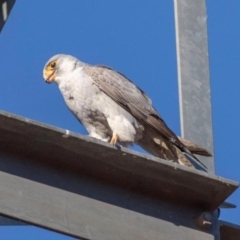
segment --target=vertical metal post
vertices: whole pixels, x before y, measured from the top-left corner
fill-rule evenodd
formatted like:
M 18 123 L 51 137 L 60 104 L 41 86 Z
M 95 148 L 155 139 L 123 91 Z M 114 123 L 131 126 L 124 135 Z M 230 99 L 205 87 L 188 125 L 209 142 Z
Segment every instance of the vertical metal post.
M 15 0 L 0 0 L 0 33 L 9 15 L 12 8 L 15 3 Z
M 176 37 L 177 53 L 178 76 L 180 107 L 181 130 L 183 137 L 193 141 L 203 147 L 207 149 L 213 153 L 213 142 L 212 121 L 211 106 L 210 85 L 209 72 L 208 49 L 206 4 L 205 0 L 174 0 Z M 214 159 L 199 157 L 199 159 L 207 166 L 209 173 L 214 173 Z

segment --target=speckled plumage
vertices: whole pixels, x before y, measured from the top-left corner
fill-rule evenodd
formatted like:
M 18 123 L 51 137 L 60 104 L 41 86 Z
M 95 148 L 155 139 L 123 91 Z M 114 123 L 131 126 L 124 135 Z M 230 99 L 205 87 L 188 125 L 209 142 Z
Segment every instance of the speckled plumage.
M 193 155 L 194 151 L 206 156 L 211 154 L 188 141 L 184 141 L 192 146 L 191 152 L 183 143 L 184 139 L 180 141 L 178 137 L 170 130 L 157 112 L 152 106 L 151 100 L 146 94 L 123 75 L 106 66 L 93 66 L 82 62 L 72 56 L 60 54 L 52 57 L 46 64 L 44 68 L 44 77 L 47 82 L 55 81 L 58 85 L 60 90 L 67 105 L 70 110 L 85 127 L 91 136 L 104 141 L 109 142 L 113 135 L 116 135 L 119 143 L 125 146 L 135 143 L 154 155 L 165 159 L 175 161 L 187 166 L 192 167 L 191 163 L 182 152 L 186 153 L 196 159 L 197 158 Z M 52 69 L 51 65 L 55 65 Z

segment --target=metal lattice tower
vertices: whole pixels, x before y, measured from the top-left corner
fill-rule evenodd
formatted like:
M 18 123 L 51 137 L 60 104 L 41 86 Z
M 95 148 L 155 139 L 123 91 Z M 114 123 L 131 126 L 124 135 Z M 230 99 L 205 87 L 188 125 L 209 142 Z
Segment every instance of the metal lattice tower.
M 223 202 L 238 188 L 238 183 L 214 175 L 214 161 L 201 159 L 209 169 L 208 173 L 184 167 L 155 157 L 151 157 L 126 149 L 118 150 L 106 143 L 100 142 L 94 139 L 51 126 L 5 112 L 0 111 L 0 215 L 0 225 L 30 224 L 36 225 L 82 239 L 141 239 L 228 240 L 240 239 L 240 226 L 218 220 L 218 209 L 222 206 L 232 206 Z M 213 151 L 211 108 L 207 38 L 206 7 L 205 0 L 174 0 L 180 104 L 182 135 Z M 2 8 L 2 15 L 0 26 L 2 27 L 15 1 L 0 1 Z

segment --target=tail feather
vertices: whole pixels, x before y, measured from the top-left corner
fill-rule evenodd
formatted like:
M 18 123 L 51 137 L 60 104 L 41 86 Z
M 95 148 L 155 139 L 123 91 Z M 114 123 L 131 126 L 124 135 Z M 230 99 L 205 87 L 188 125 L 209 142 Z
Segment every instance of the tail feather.
M 187 148 L 191 153 L 203 156 L 210 157 L 213 155 L 208 151 L 205 149 L 200 147 L 196 144 L 192 142 L 191 141 L 178 136 L 178 138 Z
M 169 141 L 164 138 L 155 132 L 153 129 L 149 128 L 148 130 L 144 132 L 144 136 L 136 143 L 140 146 L 145 150 L 151 154 L 157 157 L 171 161 L 176 162 L 182 165 L 190 167 L 195 167 L 189 160 L 181 150 Z M 203 148 L 200 147 L 196 144 L 188 140 L 181 137 L 177 137 L 181 142 L 191 154 L 196 154 L 209 157 L 210 156 L 212 156 L 212 154 Z M 198 161 L 205 167 L 199 160 Z
M 144 137 L 137 141 L 137 144 L 143 148 L 145 150 L 151 154 L 157 157 L 171 161 L 176 162 L 182 165 L 190 167 L 193 167 L 192 163 L 189 161 L 179 148 L 178 148 L 170 142 L 158 134 L 156 134 L 154 130 L 150 128 L 148 129 L 149 130 L 144 132 Z

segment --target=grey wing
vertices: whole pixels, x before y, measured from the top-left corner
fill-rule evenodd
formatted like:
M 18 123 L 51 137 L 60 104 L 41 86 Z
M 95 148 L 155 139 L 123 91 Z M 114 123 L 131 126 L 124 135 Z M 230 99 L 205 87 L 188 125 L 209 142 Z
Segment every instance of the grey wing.
M 142 108 L 149 112 L 157 113 L 152 106 L 150 98 L 139 88 L 135 85 L 121 73 L 117 72 L 110 68 L 105 66 L 100 65 L 98 66 L 85 66 L 84 70 L 93 80 L 98 87 L 115 101 L 123 107 L 127 107 L 128 103 L 132 103 L 136 105 L 142 106 Z
M 148 125 L 156 131 L 165 139 L 169 141 L 176 146 L 182 151 L 187 153 L 193 157 L 198 161 L 198 160 L 186 147 L 169 128 L 157 112 L 152 106 L 150 98 L 139 88 L 135 85 L 126 77 L 122 73 L 117 72 L 110 68 L 105 66 L 84 66 L 84 72 L 88 74 L 92 78 L 94 82 L 101 90 L 134 116 L 135 118 Z

